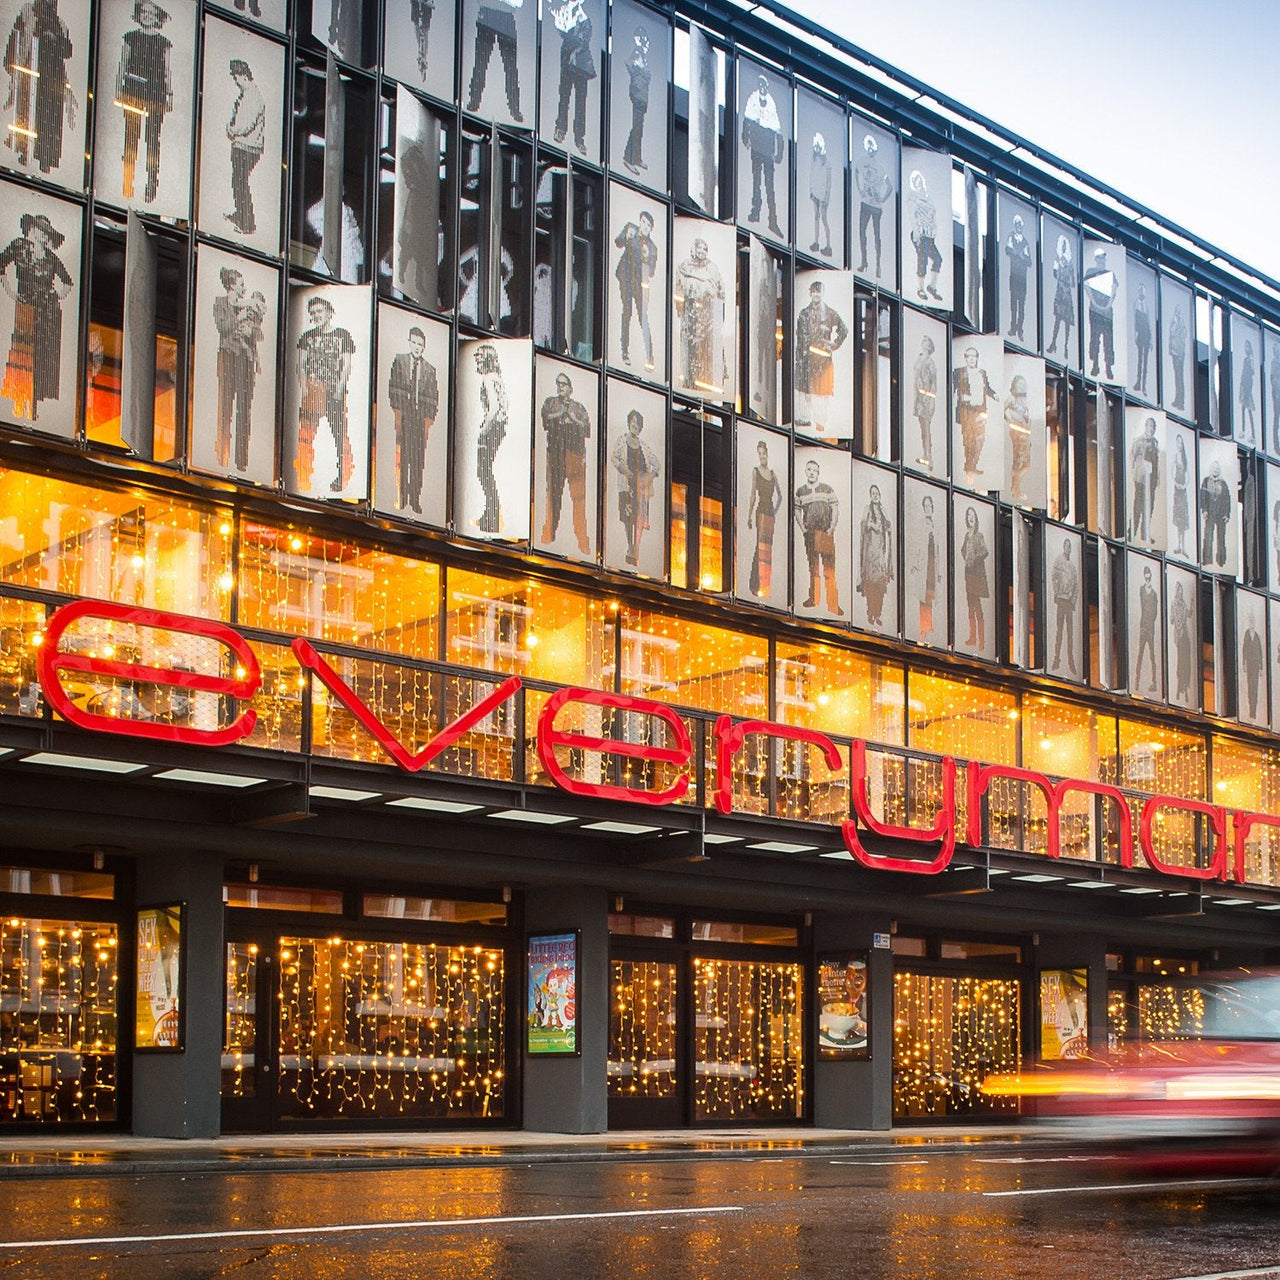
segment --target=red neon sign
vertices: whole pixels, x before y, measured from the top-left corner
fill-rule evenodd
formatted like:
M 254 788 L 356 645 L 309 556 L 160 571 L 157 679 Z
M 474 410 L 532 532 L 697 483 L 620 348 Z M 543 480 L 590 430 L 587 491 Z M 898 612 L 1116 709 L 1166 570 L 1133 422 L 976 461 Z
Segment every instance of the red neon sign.
M 239 700 L 251 698 L 261 686 L 260 667 L 249 644 L 224 623 L 152 609 L 82 600 L 61 607 L 50 617 L 38 655 L 37 670 L 43 692 L 59 716 L 84 729 L 199 746 L 220 747 L 244 739 L 256 725 L 256 712 L 246 708 L 224 729 L 200 729 L 87 710 L 68 692 L 61 675 L 68 672 L 181 689 Z M 647 699 L 584 688 L 563 688 L 549 696 L 537 720 L 537 753 L 556 786 L 575 795 L 662 807 L 680 800 L 688 793 L 693 746 L 685 720 L 670 707 Z M 1242 811 L 1232 813 L 1233 838 L 1228 840 L 1228 814 L 1224 807 L 1178 797 L 1155 795 L 1145 799 L 1139 820 L 1138 847 L 1151 869 L 1175 877 L 1245 881 L 1245 846 L 1254 828 L 1280 829 L 1280 816 Z M 898 825 L 876 818 L 868 796 L 867 743 L 855 739 L 849 752 L 853 816 L 842 824 L 843 841 L 853 858 L 868 868 L 931 875 L 949 866 L 959 841 L 955 757 L 941 757 L 941 799 L 932 823 L 924 827 Z M 235 679 L 58 650 L 67 629 L 84 617 L 208 638 L 230 650 L 238 667 Z M 301 666 L 320 680 L 405 772 L 416 772 L 514 696 L 523 685 L 519 677 L 509 677 L 415 752 L 408 750 L 308 639 L 296 638 L 290 647 Z M 1061 856 L 1060 811 L 1071 793 L 1098 796 L 1114 805 L 1121 866 L 1133 866 L 1133 819 L 1128 797 L 1114 786 L 1075 779 L 1052 780 L 1037 771 L 970 761 L 966 768 L 968 822 L 963 842 L 981 847 L 983 802 L 993 781 L 1002 778 L 1039 789 L 1046 801 L 1048 824 L 1047 853 L 1052 860 Z M 832 773 L 844 764 L 839 747 L 824 733 L 788 725 L 720 716 L 715 723 L 715 806 L 723 815 L 733 813 L 732 765 L 749 736 L 803 743 L 818 749 Z M 663 789 L 588 782 L 572 777 L 557 758 L 557 747 L 677 767 L 680 774 Z M 674 746 L 657 746 L 557 727 L 561 709 L 576 703 L 656 719 L 670 731 Z M 1206 867 L 1188 867 L 1164 860 L 1155 847 L 1155 821 L 1166 810 L 1204 817 L 1213 835 L 1212 858 Z M 880 838 L 923 847 L 929 857 L 911 858 L 871 852 L 863 844 L 860 829 Z

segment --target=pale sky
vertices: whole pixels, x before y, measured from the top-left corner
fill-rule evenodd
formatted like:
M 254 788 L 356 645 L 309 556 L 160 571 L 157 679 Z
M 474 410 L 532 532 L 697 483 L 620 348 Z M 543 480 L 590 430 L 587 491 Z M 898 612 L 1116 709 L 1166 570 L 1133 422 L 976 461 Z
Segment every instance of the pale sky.
M 1275 279 L 1280 279 L 1280 0 L 1074 0 L 972 0 L 966 5 L 953 0 L 791 0 L 788 6 L 989 119 L 1011 130 Z

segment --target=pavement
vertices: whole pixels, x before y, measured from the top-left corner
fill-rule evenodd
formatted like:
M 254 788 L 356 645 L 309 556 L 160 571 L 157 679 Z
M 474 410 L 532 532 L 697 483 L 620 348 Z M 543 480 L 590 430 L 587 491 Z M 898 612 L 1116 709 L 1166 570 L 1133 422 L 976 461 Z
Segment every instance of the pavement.
M 409 1167 L 506 1166 L 561 1162 L 783 1157 L 884 1153 L 904 1155 L 923 1150 L 952 1151 L 976 1146 L 1015 1149 L 1033 1140 L 1037 1131 L 1026 1125 L 939 1126 L 858 1131 L 809 1127 L 619 1131 L 597 1134 L 571 1134 L 518 1131 L 451 1131 L 242 1135 L 205 1139 L 171 1139 L 119 1134 L 30 1134 L 0 1139 L 0 1178 L 31 1177 L 307 1170 L 312 1171 Z

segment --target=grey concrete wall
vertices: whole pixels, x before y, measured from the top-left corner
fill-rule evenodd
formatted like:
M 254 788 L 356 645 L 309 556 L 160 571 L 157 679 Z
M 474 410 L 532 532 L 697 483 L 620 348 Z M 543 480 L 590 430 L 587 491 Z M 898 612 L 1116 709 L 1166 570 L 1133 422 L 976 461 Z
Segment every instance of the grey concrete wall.
M 220 1130 L 220 1075 L 225 968 L 221 861 L 215 856 L 193 852 L 175 852 L 164 856 L 140 858 L 137 867 L 137 900 L 140 905 L 185 901 L 186 974 L 183 1007 L 185 1014 L 185 1047 L 181 1053 L 133 1053 L 132 1129 L 135 1134 L 152 1137 L 204 1138 L 217 1136 Z M 132 1040 L 132 1027 L 121 1026 L 121 1041 L 126 1047 Z M 134 975 L 121 973 L 121 984 L 133 985 Z
M 524 1057 L 523 1127 L 532 1131 L 568 1133 L 601 1133 L 607 1129 L 607 1068 L 609 1005 L 609 974 L 608 895 L 601 889 L 568 887 L 530 893 L 526 900 L 525 920 L 527 933 L 579 930 L 581 934 L 577 993 L 579 1057 Z M 518 1031 L 523 1055 L 525 1027 L 522 1021 Z M 525 981 L 522 967 L 519 981 Z

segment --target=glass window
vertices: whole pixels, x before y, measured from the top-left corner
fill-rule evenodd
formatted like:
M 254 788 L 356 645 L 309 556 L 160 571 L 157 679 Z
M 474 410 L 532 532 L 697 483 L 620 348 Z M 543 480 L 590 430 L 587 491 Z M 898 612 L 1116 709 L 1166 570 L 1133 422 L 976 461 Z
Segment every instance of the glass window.
M 259 951 L 257 944 L 242 942 L 228 942 L 226 948 L 224 1027 L 221 1084 L 221 1096 L 244 1098 L 256 1095 L 255 1065 L 257 1030 L 257 982 Z
M 227 620 L 233 583 L 230 572 L 232 523 L 226 514 L 194 508 L 167 496 L 94 489 L 58 479 L 15 471 L 0 471 L 0 509 L 7 517 L 0 522 L 0 580 L 20 586 Z
M 672 962 L 612 960 L 610 966 L 611 985 L 609 1055 L 606 1071 L 609 1097 L 675 1098 L 677 1075 L 676 1031 L 677 967 Z
M 43 604 L 0 596 L 0 714 L 40 717 L 43 707 L 43 695 L 38 681 L 36 663 L 45 623 L 46 610 Z
M 989 763 L 1013 765 L 1017 760 L 1019 711 L 1015 694 L 972 683 L 913 671 L 909 681 L 909 746 L 941 755 L 954 755 Z
M 486 902 L 390 894 L 364 894 L 363 899 L 363 914 L 370 917 L 501 926 L 507 924 L 507 906 L 500 902 Z
M 536 241 L 534 339 L 538 344 L 587 362 L 595 359 L 603 304 L 603 287 L 596 275 L 596 264 L 601 254 L 602 183 L 599 178 L 575 172 L 553 162 L 540 165 L 535 213 Z
M 1215 735 L 1212 741 L 1213 802 L 1235 811 L 1280 813 L 1280 762 L 1275 751 Z M 1245 848 L 1245 873 L 1247 882 L 1270 885 L 1280 884 L 1280 833 L 1269 827 L 1258 827 L 1251 832 Z
M 114 876 L 106 873 L 79 871 L 68 871 L 16 866 L 0 866 L 0 893 L 27 894 L 93 899 L 112 899 L 114 895 Z
M 671 580 L 674 586 L 711 592 L 722 592 L 725 582 L 723 517 L 728 469 L 726 423 L 718 413 L 704 412 L 696 417 L 681 413 L 673 417 L 671 543 Z
M 1022 721 L 1022 745 L 1023 761 L 1026 767 L 1053 776 L 1100 782 L 1112 780 L 1116 774 L 1117 718 L 1067 702 L 1046 697 L 1024 698 Z
M 653 612 L 624 607 L 617 614 L 621 630 L 622 662 L 621 691 L 650 699 L 712 711 L 766 719 L 768 714 L 768 643 L 764 637 L 739 633 Z
M 228 883 L 223 885 L 223 901 L 227 907 L 327 914 L 341 914 L 344 907 L 342 891 L 298 888 L 289 888 L 248 883 Z
M 560 685 L 603 688 L 612 686 L 613 649 L 606 606 L 600 601 L 538 581 L 451 569 L 448 577 L 447 660 L 461 666 L 515 674 Z
M 0 921 L 0 1001 L 5 1015 L 0 1020 L 0 1050 L 5 1066 L 5 1088 L 0 1088 L 0 1121 L 39 1122 L 109 1122 L 116 1118 L 116 1060 L 118 969 L 117 929 L 114 924 L 55 919 L 6 918 Z
M 529 215 L 532 162 L 527 146 L 500 142 L 496 162 L 488 136 L 463 135 L 460 180 L 458 315 L 476 326 L 516 337 L 531 334 L 528 289 L 530 245 Z M 549 317 L 554 284 L 549 270 L 541 270 L 533 282 L 533 311 Z M 550 332 L 548 322 L 542 321 L 537 328 Z
M 707 921 L 694 920 L 692 928 L 692 937 L 695 942 L 717 942 L 794 947 L 798 945 L 798 930 L 793 926 L 764 923 Z
M 609 933 L 618 935 L 665 938 L 674 938 L 674 922 L 671 918 L 612 913 L 609 917 Z
M 1022 950 L 1017 944 L 998 942 L 977 942 L 969 940 L 944 940 L 940 944 L 939 955 L 941 959 L 979 959 L 1002 960 L 1014 963 L 1022 963 Z
M 776 645 L 774 717 L 782 723 L 875 742 L 900 745 L 904 742 L 904 668 L 822 643 L 794 644 L 778 641 Z
M 239 622 L 247 626 L 426 659 L 438 656 L 439 566 L 292 528 L 277 527 L 244 520 L 240 525 Z
M 1202 735 L 1182 732 L 1167 725 L 1123 719 L 1119 722 L 1120 774 L 1119 779 L 1105 779 L 1134 790 L 1203 801 L 1207 799 L 1207 761 L 1206 740 Z

